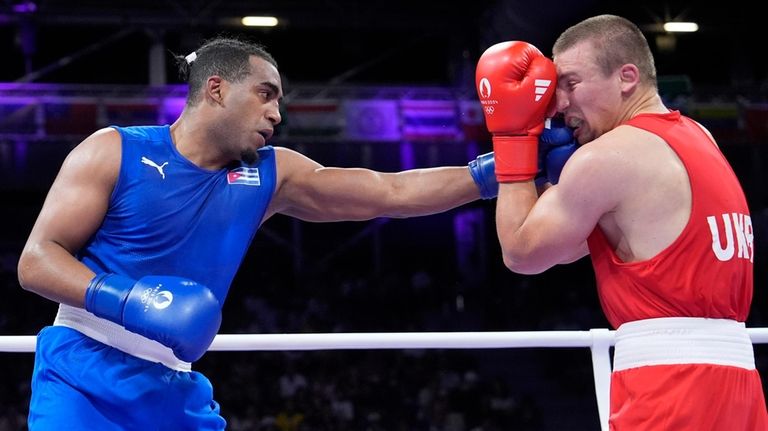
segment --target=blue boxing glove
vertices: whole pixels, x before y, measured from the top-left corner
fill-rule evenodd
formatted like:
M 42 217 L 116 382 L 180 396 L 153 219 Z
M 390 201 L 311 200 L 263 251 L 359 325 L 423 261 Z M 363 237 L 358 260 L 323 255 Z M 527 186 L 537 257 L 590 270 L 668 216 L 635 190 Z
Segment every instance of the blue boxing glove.
M 573 136 L 572 130 L 566 126 L 563 117 L 554 117 L 546 120 L 544 130 L 539 139 L 539 172 L 535 180 L 537 186 L 540 187 L 545 183 L 557 184 L 564 165 L 570 157 L 576 150 L 578 146 L 578 142 Z
M 85 309 L 99 317 L 115 322 L 130 331 L 156 341 L 170 348 L 176 357 L 187 362 L 194 362 L 205 353 L 215 337 L 221 323 L 221 307 L 217 299 L 207 287 L 187 279 L 173 276 L 146 276 L 137 281 L 120 275 L 104 273 L 94 276 L 86 290 Z
M 496 180 L 494 153 L 490 152 L 479 156 L 468 164 L 469 171 L 473 179 L 477 185 L 480 191 L 482 199 L 490 199 L 495 198 L 498 194 L 498 181 Z

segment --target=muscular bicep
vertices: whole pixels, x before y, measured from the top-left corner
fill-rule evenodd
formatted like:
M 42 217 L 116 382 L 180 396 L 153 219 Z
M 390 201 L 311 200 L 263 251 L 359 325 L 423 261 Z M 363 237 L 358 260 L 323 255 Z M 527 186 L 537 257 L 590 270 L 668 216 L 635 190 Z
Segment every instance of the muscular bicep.
M 102 222 L 116 178 L 120 160 L 119 137 L 115 130 L 100 132 L 78 145 L 66 158 L 49 192 L 30 236 L 31 241 L 52 241 L 60 245 L 72 254 L 76 253 L 85 242 L 96 230 Z
M 519 228 L 505 232 L 499 231 L 500 239 L 508 267 L 518 272 L 535 273 L 543 271 L 557 264 L 571 262 L 588 254 L 586 240 L 604 215 L 612 211 L 616 203 L 616 195 L 614 188 L 620 186 L 614 182 L 606 181 L 612 174 L 588 151 L 578 151 L 569 161 L 562 173 L 559 184 L 550 188 L 535 202 Z
M 563 194 L 567 193 L 567 187 L 558 185 L 553 187 L 544 194 L 533 208 L 522 228 L 523 232 L 535 237 L 534 244 L 538 245 L 533 250 L 532 257 L 538 264 L 542 270 L 558 264 L 572 262 L 588 254 L 586 240 L 597 222 L 597 215 L 592 213 L 589 208 L 574 204 Z
M 55 301 L 80 306 L 85 288 L 93 274 L 88 268 L 75 259 L 75 255 L 102 223 L 117 176 L 120 162 L 120 137 L 114 129 L 106 129 L 96 133 L 77 146 L 66 158 L 49 192 L 20 257 L 19 266 L 19 278 L 23 287 Z
M 362 220 L 375 216 L 380 210 L 379 204 L 386 199 L 382 176 L 389 175 L 365 169 L 325 167 L 303 155 L 286 149 L 278 149 L 278 171 L 280 178 L 278 188 L 268 213 L 280 213 L 309 221 Z

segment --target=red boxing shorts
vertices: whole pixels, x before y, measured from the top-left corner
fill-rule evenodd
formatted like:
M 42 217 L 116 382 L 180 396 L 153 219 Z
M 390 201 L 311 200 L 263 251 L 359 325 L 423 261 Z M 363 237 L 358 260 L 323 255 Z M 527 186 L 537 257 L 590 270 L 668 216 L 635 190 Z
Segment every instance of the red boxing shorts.
M 622 325 L 617 331 L 615 355 L 611 386 L 610 431 L 647 431 L 664 430 L 687 431 L 768 431 L 768 416 L 760 376 L 755 368 L 752 345 L 743 323 L 721 319 L 677 318 L 663 318 L 632 322 Z

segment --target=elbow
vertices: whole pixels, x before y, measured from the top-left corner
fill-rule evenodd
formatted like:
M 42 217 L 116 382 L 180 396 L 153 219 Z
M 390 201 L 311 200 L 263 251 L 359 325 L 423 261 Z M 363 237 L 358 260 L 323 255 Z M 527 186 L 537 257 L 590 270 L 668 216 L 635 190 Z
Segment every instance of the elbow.
M 511 271 L 520 274 L 531 275 L 538 274 L 549 268 L 546 266 L 542 265 L 534 259 L 530 254 L 517 252 L 515 254 L 506 250 L 503 254 L 503 261 L 506 267 Z
M 35 292 L 34 286 L 35 284 L 34 280 L 39 259 L 35 254 L 35 253 L 25 249 L 20 256 L 17 268 L 17 276 L 19 284 L 24 290 L 28 291 Z
M 499 231 L 499 243 L 501 247 L 503 261 L 506 267 L 511 271 L 520 274 L 530 275 L 539 274 L 555 264 L 551 258 L 551 253 L 544 248 L 538 241 L 528 235 L 524 235 L 517 231 L 512 234 L 503 235 L 503 231 Z
M 24 290 L 29 290 L 29 280 L 31 271 L 30 268 L 30 261 L 31 259 L 26 252 L 23 252 L 20 257 L 17 267 L 17 276 L 19 284 Z

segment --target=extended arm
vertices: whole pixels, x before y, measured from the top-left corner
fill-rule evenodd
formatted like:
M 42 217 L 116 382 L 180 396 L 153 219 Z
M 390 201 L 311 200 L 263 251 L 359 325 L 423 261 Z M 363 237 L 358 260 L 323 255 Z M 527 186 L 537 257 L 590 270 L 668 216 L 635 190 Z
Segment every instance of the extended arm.
M 340 168 L 326 167 L 294 151 L 283 148 L 277 148 L 278 172 L 283 176 L 268 214 L 281 213 L 309 221 L 365 220 L 377 217 L 389 217 L 400 218 L 427 215 L 442 212 L 478 199 L 481 195 L 478 181 L 491 182 L 495 187 L 495 179 L 488 173 L 489 165 L 481 163 L 485 179 L 474 179 L 467 166 L 427 168 L 410 170 L 396 173 L 386 173 L 360 168 Z M 491 163 L 490 172 L 494 169 Z

